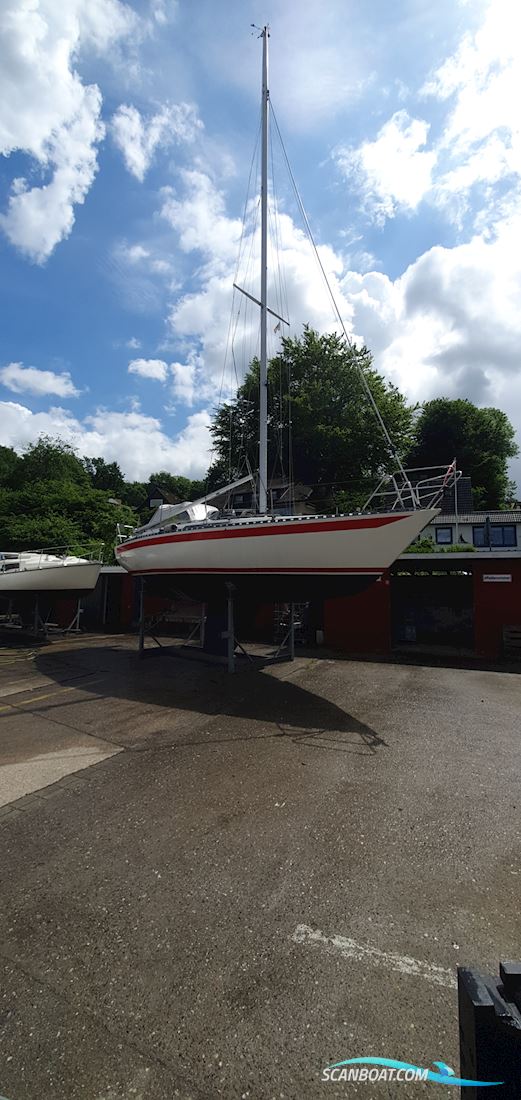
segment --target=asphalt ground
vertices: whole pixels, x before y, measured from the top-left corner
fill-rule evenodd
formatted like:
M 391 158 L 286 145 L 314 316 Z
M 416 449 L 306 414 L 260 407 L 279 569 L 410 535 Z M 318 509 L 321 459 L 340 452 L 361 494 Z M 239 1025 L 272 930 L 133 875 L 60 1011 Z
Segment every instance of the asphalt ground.
M 471 965 L 496 973 L 499 958 L 520 959 L 520 795 L 521 677 L 515 674 L 299 657 L 294 663 L 236 673 L 166 655 L 137 659 L 134 639 L 83 638 L 35 650 L 5 649 L 0 652 L 0 911 L 0 1094 L 12 1100 L 152 1100 L 234 1098 L 297 1100 L 301 1098 L 455 1096 L 457 1089 L 440 1085 L 321 1083 L 322 1068 L 347 1058 L 373 1055 L 429 1066 L 438 1059 L 459 1070 L 456 965 Z

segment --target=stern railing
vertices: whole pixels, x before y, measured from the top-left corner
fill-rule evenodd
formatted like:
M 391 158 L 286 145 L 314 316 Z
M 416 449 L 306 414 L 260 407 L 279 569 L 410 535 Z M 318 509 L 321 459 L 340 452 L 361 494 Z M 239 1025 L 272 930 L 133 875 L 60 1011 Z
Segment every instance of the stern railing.
M 438 505 L 447 489 L 455 487 L 461 476 L 461 471 L 456 468 L 455 459 L 448 467 L 440 465 L 397 470 L 391 474 L 384 475 L 365 503 L 362 511 L 391 511 L 416 510 L 426 508 L 433 508 Z

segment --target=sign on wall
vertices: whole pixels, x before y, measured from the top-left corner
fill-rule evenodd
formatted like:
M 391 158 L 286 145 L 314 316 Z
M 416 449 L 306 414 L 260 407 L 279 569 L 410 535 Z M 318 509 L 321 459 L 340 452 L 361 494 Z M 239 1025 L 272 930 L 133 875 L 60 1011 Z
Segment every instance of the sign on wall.
M 483 582 L 494 582 L 498 583 L 501 582 L 503 583 L 512 581 L 512 574 L 483 574 Z

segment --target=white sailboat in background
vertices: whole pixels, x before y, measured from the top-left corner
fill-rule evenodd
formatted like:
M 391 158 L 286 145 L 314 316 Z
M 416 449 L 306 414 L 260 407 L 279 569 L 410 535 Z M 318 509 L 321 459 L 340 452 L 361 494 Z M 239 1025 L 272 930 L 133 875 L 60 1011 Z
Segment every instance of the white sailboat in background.
M 57 592 L 86 592 L 95 588 L 102 564 L 101 560 L 91 560 L 67 553 L 65 548 L 55 548 L 53 550 L 10 552 L 0 552 L 0 596 Z M 56 552 L 61 549 L 61 553 Z
M 422 480 L 403 469 L 382 481 L 368 503 L 375 509 L 378 501 L 385 510 L 345 515 L 275 516 L 268 513 L 267 376 L 267 322 L 269 310 L 267 299 L 268 169 L 268 147 L 270 104 L 268 84 L 268 27 L 263 28 L 260 35 L 263 39 L 261 210 L 260 332 L 260 405 L 257 515 L 250 516 L 221 515 L 210 502 L 217 494 L 174 506 L 162 506 L 147 524 L 133 530 L 120 530 L 116 554 L 119 564 L 133 574 L 169 576 L 178 591 L 206 601 L 225 592 L 227 584 L 261 599 L 292 600 L 360 591 L 384 572 L 440 511 L 436 506 L 446 484 L 447 474 L 431 471 Z M 392 444 L 364 377 L 361 377 L 378 423 L 392 448 Z M 337 316 L 348 340 L 338 309 Z

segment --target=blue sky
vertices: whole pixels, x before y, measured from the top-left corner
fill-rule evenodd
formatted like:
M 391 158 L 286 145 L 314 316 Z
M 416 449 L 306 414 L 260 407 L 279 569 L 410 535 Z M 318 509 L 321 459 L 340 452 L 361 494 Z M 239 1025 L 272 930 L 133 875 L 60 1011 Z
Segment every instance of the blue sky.
M 3 34 L 0 46 L 0 279 L 2 314 L 0 357 L 0 442 L 21 448 L 42 433 L 60 435 L 84 453 L 118 461 L 127 476 L 139 479 L 160 468 L 199 477 L 208 466 L 208 420 L 217 400 L 233 383 L 225 355 L 242 210 L 259 113 L 261 44 L 248 24 L 270 22 L 271 96 L 297 181 L 346 325 L 374 353 L 376 366 L 418 402 L 443 393 L 503 407 L 521 430 L 520 314 L 521 254 L 520 13 L 514 0 L 368 2 L 283 0 L 262 10 L 235 0 L 141 0 L 126 4 L 115 0 L 1 0 Z M 271 202 L 280 237 L 292 333 L 308 321 L 325 332 L 335 324 L 275 147 L 277 195 Z M 254 187 L 243 256 L 258 251 Z M 246 356 L 256 349 L 252 308 L 238 352 Z M 240 276 L 256 292 L 252 268 L 246 262 Z

